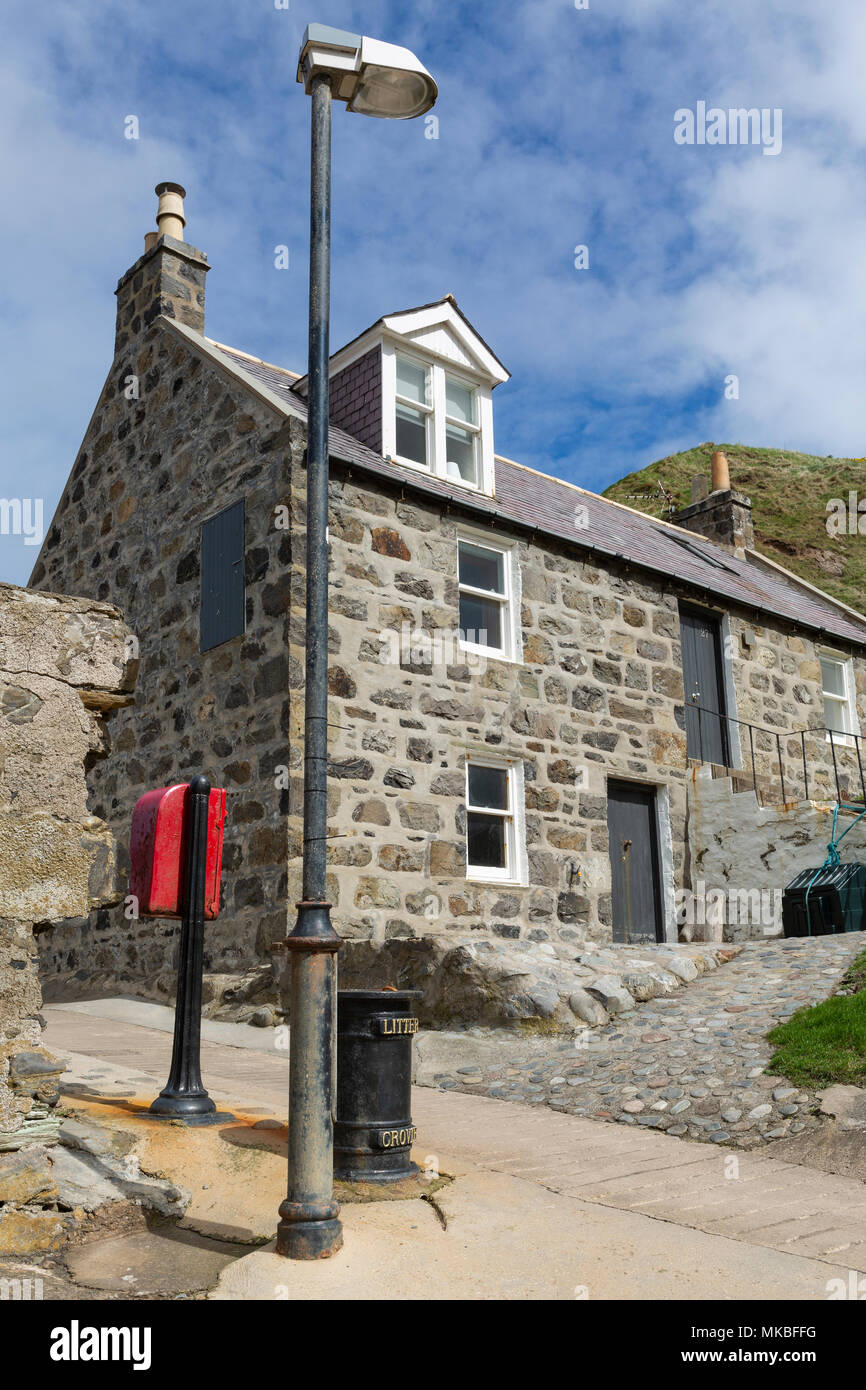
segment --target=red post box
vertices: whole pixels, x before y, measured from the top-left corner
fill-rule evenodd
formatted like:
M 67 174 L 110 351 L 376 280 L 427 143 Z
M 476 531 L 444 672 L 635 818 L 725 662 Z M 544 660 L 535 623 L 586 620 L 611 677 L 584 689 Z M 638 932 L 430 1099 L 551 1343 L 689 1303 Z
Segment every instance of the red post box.
M 133 810 L 130 843 L 130 893 L 138 899 L 139 917 L 181 918 L 183 914 L 185 819 L 187 814 L 188 784 L 180 784 L 148 792 L 138 800 Z M 220 880 L 227 791 L 214 787 L 209 794 L 204 917 L 209 920 L 217 918 L 219 910 Z

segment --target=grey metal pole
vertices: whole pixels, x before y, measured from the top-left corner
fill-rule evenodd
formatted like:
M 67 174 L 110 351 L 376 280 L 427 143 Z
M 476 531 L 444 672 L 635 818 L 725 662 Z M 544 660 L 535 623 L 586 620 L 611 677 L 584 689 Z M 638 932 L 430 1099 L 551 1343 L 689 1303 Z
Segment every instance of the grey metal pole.
M 342 1229 L 333 1192 L 333 1097 L 332 1065 L 334 1042 L 333 998 L 339 937 L 332 927 L 326 893 L 327 780 L 328 569 L 327 534 L 328 517 L 331 80 L 326 74 L 312 79 L 311 178 L 307 488 L 306 647 L 303 884 L 296 926 L 286 942 L 292 958 L 290 1045 L 288 1193 L 280 1207 L 277 1252 L 295 1259 L 326 1258 L 342 1246 Z

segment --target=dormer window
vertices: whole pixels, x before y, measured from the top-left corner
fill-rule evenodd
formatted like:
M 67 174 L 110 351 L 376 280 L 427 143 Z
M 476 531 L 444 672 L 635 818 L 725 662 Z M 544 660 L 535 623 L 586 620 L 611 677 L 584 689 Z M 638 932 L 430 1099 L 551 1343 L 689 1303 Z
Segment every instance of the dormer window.
M 397 352 L 395 358 L 395 460 L 427 469 L 437 475 L 473 487 L 479 487 L 479 461 L 481 428 L 478 417 L 477 388 L 449 373 L 440 364 L 426 364 Z
M 394 464 L 424 472 L 428 477 L 493 496 L 495 492 L 492 390 L 509 377 L 507 371 L 463 315 L 450 294 L 441 301 L 384 317 L 330 358 L 330 421 Z M 307 396 L 307 378 L 300 378 L 293 388 L 300 396 Z

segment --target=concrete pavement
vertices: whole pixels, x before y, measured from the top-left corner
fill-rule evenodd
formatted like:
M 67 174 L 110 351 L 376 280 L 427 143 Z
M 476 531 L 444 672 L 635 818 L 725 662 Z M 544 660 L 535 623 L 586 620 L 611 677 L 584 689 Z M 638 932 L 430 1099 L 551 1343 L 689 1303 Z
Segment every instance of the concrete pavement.
M 505 1101 L 416 1087 L 412 1111 L 419 1133 L 416 1161 L 455 1179 L 429 1202 L 416 1199 L 344 1206 L 345 1248 L 335 1260 L 297 1266 L 263 1248 L 232 1263 L 221 1276 L 212 1298 L 390 1299 L 659 1298 L 827 1299 L 829 1281 L 866 1269 L 866 1191 L 861 1182 L 774 1159 L 770 1150 L 744 1153 Z M 241 1239 L 273 1233 L 284 1176 L 285 1115 L 287 1055 L 208 1041 L 202 1050 L 205 1081 L 217 1101 L 238 1113 L 238 1124 L 215 1130 L 164 1130 L 148 1161 L 195 1193 L 187 1216 L 197 1230 L 229 1232 Z M 70 1102 L 135 1129 L 139 1107 L 150 1101 L 167 1076 L 171 1039 L 168 1033 L 100 1015 L 48 1007 L 47 1045 L 74 1053 L 67 1088 Z M 228 1178 L 220 1173 L 229 1157 L 233 1166 Z

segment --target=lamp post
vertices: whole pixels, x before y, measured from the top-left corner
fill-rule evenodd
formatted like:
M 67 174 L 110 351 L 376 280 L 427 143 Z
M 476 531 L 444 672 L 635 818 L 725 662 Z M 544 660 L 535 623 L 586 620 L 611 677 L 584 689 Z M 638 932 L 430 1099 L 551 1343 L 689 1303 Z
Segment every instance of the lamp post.
M 312 99 L 307 482 L 305 733 L 304 775 L 303 884 L 296 925 L 286 943 L 292 959 L 290 1041 L 288 1193 L 281 1206 L 276 1251 L 293 1259 L 326 1258 L 342 1246 L 342 1229 L 333 1192 L 333 1111 L 332 1074 L 336 956 L 341 942 L 331 923 L 326 893 L 327 785 L 328 564 L 329 360 L 331 101 L 344 101 L 350 111 L 383 118 L 411 119 L 430 109 L 437 96 L 436 84 L 411 51 L 327 26 L 311 23 L 305 32 L 296 76 Z

